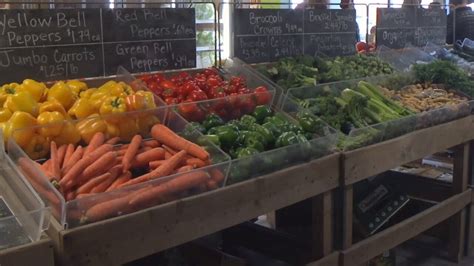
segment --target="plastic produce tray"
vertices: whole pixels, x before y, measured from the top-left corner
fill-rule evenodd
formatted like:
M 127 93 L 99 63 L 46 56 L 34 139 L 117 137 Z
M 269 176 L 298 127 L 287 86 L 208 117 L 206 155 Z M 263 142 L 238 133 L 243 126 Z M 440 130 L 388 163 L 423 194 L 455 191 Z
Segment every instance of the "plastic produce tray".
M 272 96 L 271 102 L 276 100 L 278 96 L 276 86 L 274 83 L 262 78 L 255 70 L 249 67 L 244 63 L 239 60 L 237 61 L 229 61 L 221 68 L 214 68 L 220 73 L 221 77 L 225 80 L 229 80 L 233 76 L 241 77 L 245 79 L 248 89 L 252 92 L 248 95 L 253 95 L 255 88 L 261 86 L 265 86 Z M 151 72 L 133 74 L 134 77 L 138 77 L 142 75 L 152 75 L 158 73 L 168 77 L 175 75 L 182 72 L 186 72 L 190 74 L 195 74 L 205 70 L 206 69 L 192 69 L 190 70 L 179 70 Z M 141 87 L 147 87 L 143 81 Z M 230 97 L 227 96 L 223 99 L 227 99 Z M 127 71 L 123 69 L 118 71 Z M 161 98 L 159 99 L 164 102 Z
M 388 140 L 405 134 L 413 131 L 448 122 L 463 117 L 468 116 L 471 112 L 474 101 L 470 100 L 468 102 L 436 109 L 407 116 L 402 118 L 381 123 L 362 128 L 354 128 L 345 136 L 341 138 L 340 147 L 345 150 L 350 150 Z M 288 112 L 293 112 L 305 109 L 297 103 L 297 99 L 301 99 L 316 98 L 329 89 L 334 92 L 340 92 L 347 88 L 355 87 L 359 81 L 364 80 L 376 85 L 380 85 L 390 89 L 396 90 L 401 88 L 406 85 L 414 84 L 413 76 L 409 73 L 398 73 L 398 74 L 346 81 L 318 85 L 313 87 L 303 87 L 290 89 L 287 94 L 282 103 L 282 108 Z M 454 91 L 458 94 L 470 98 L 460 92 Z
M 321 121 L 324 125 L 321 135 L 314 135 L 310 141 L 308 146 L 302 146 L 305 144 L 295 144 L 265 151 L 252 156 L 238 159 L 232 159 L 229 173 L 226 184 L 229 185 L 283 169 L 298 164 L 323 157 L 336 151 L 336 146 L 338 135 L 336 130 L 328 126 L 325 122 Z M 215 108 L 221 108 L 227 104 L 220 99 L 213 99 L 196 103 L 184 103 L 171 107 L 175 110 L 169 113 L 176 112 L 180 114 L 190 122 L 200 122 L 203 120 L 197 120 L 192 117 L 186 117 L 182 110 L 187 110 L 187 106 L 192 106 L 204 114 L 219 113 Z M 272 107 L 269 103 L 267 106 L 273 109 L 274 114 L 279 114 L 292 124 L 298 124 L 293 116 L 280 109 Z M 241 118 L 245 114 L 243 113 L 236 116 L 221 117 L 225 121 Z M 241 95 L 234 101 L 240 101 L 249 95 Z
M 43 231 L 47 230 L 49 226 L 50 216 L 50 211 L 37 194 L 21 175 L 16 168 L 12 160 L 6 155 L 3 143 L 3 137 L 0 137 L 0 208 L 0 250 L 26 244 L 35 242 L 39 240 Z
M 38 174 L 34 176 L 29 175 L 23 171 L 20 172 L 31 184 L 42 198 L 51 205 L 53 214 L 61 225 L 65 228 L 73 228 L 92 221 L 84 220 L 84 214 L 88 209 L 97 204 L 115 199 L 125 194 L 133 192 L 148 186 L 156 186 L 163 182 L 175 178 L 181 174 L 176 174 L 138 184 L 107 192 L 99 193 L 90 196 L 68 201 L 64 198 L 42 172 L 38 170 Z M 187 123 L 183 118 L 177 115 L 167 115 L 168 107 L 162 107 L 158 108 L 130 113 L 124 113 L 108 118 L 121 119 L 132 119 L 135 117 L 154 116 L 175 132 L 179 132 L 184 129 Z M 206 145 L 211 156 L 212 164 L 208 166 L 194 170 L 192 171 L 205 171 L 210 175 L 218 170 L 226 179 L 229 166 L 229 157 L 209 141 Z M 11 138 L 8 143 L 8 154 L 17 165 L 21 158 L 26 158 L 31 163 L 33 163 L 26 153 L 22 150 L 18 144 Z M 140 209 L 152 207 L 153 206 L 133 206 L 108 217 L 117 216 L 136 211 Z M 32 130 L 36 131 L 46 127 L 55 127 L 59 124 L 51 124 L 41 127 L 35 127 L 17 130 L 12 135 L 20 134 L 26 130 Z M 196 141 L 201 135 L 197 132 L 193 132 L 189 137 L 191 141 Z M 188 191 L 190 195 L 200 193 L 205 191 L 194 191 Z M 69 123 L 77 124 L 82 120 L 65 122 L 62 124 Z M 144 139 L 147 139 L 149 133 L 140 133 Z M 174 195 L 179 199 L 184 195 Z M 223 184 L 225 183 L 225 178 Z

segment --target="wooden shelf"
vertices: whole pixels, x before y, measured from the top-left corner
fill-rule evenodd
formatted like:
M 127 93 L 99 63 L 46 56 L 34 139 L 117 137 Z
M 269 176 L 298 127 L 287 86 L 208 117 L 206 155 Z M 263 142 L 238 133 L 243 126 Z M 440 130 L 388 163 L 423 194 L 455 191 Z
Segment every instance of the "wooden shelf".
M 44 238 L 36 242 L 7 249 L 0 250 L 0 265 L 4 266 L 36 265 L 49 266 L 54 265 L 54 261 L 53 244 L 49 238 Z
M 420 130 L 380 143 L 372 145 L 344 153 L 343 165 L 344 171 L 343 181 L 345 185 L 350 185 L 403 164 L 419 159 L 423 157 L 468 141 L 474 138 L 474 116 L 469 116 L 451 122 Z
M 221 189 L 119 217 L 69 230 L 61 230 L 55 221 L 49 232 L 57 247 L 62 265 L 99 265 L 122 264 L 185 243 L 243 222 L 263 214 L 318 195 L 336 188 L 339 184 L 339 172 L 340 154 L 335 154 L 323 158 L 299 165 Z

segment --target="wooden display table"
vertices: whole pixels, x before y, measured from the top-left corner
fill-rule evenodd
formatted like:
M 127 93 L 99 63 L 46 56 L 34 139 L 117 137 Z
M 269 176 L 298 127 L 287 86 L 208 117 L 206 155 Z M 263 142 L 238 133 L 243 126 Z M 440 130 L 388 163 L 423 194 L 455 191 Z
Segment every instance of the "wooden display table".
M 3 250 L 0 251 L 0 266 L 14 266 L 29 265 L 54 266 L 54 260 L 53 245 L 50 239 L 45 237 L 37 242 L 23 245 Z

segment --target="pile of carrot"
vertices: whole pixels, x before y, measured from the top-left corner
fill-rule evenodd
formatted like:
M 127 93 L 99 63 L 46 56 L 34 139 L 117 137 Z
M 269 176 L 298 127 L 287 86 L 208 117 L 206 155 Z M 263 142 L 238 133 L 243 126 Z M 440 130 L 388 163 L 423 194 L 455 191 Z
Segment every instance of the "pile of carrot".
M 140 135 L 135 135 L 129 144 L 120 144 L 120 138 L 106 139 L 103 133 L 96 133 L 87 146 L 62 145 L 58 147 L 55 142 L 51 142 L 50 159 L 37 165 L 68 201 L 89 196 L 94 194 L 111 191 L 178 173 L 182 174 L 154 186 L 146 186 L 136 191 L 120 194 L 120 196 L 108 201 L 98 203 L 90 207 L 84 214 L 87 221 L 97 221 L 121 213 L 173 200 L 195 191 L 204 192 L 218 188 L 224 180 L 223 174 L 218 169 L 213 169 L 209 172 L 192 170 L 210 165 L 210 155 L 204 148 L 181 137 L 162 124 L 155 124 L 151 130 L 151 139 L 144 140 Z

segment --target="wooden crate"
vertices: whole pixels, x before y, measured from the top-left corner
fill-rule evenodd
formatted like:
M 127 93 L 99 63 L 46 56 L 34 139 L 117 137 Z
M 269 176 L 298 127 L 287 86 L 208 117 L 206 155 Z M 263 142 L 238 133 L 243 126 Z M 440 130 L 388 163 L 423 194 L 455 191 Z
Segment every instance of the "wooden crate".
M 339 186 L 340 153 L 329 156 L 214 191 L 151 208 L 127 215 L 68 230 L 63 230 L 59 227 L 57 222 L 53 221 L 49 233 L 57 249 L 58 261 L 63 265 L 115 265 L 131 261 L 190 241 L 221 230 L 245 221 L 267 212 L 284 207 L 329 191 Z M 323 210 L 322 214 L 331 215 L 329 211 Z
M 390 249 L 440 223 L 449 218 L 450 226 L 450 234 L 449 253 L 452 260 L 459 261 L 463 253 L 464 239 L 465 232 L 466 206 L 470 204 L 470 191 L 467 186 L 468 176 L 472 166 L 469 162 L 470 150 L 470 142 L 474 137 L 474 116 L 469 116 L 458 120 L 413 132 L 391 140 L 343 153 L 341 160 L 342 173 L 341 180 L 343 184 L 343 213 L 342 265 L 357 265 L 373 258 L 386 250 Z M 451 192 L 452 196 L 435 206 L 392 227 L 362 241 L 353 246 L 352 240 L 353 208 L 353 184 L 398 166 L 454 146 L 455 155 L 452 187 Z
M 50 239 L 45 237 L 37 242 L 23 245 L 3 250 L 0 250 L 0 266 L 13 266 L 30 265 L 53 266 L 54 262 L 53 245 Z

